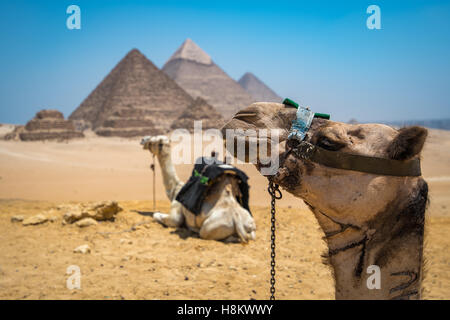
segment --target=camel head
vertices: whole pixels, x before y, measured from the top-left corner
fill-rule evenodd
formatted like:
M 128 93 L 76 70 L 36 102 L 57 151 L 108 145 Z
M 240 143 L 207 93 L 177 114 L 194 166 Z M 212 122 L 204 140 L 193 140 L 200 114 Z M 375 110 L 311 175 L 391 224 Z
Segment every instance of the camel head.
M 336 279 L 336 298 L 379 298 L 410 297 L 405 293 L 407 289 L 395 289 L 394 283 L 400 280 L 396 273 L 408 269 L 420 276 L 422 254 L 424 217 L 428 188 L 421 176 L 404 176 L 377 174 L 326 166 L 301 157 L 294 150 L 302 144 L 296 140 L 287 140 L 288 133 L 296 116 L 296 109 L 277 103 L 254 103 L 236 114 L 223 128 L 223 134 L 228 129 L 236 130 L 241 129 L 278 129 L 280 141 L 278 170 L 269 178 L 285 190 L 302 199 L 312 210 L 325 234 Z M 410 160 L 419 158 L 427 135 L 427 130 L 416 126 L 404 128 L 398 130 L 383 124 L 350 124 L 314 118 L 304 140 L 316 147 L 330 151 L 328 154 L 348 154 L 387 159 L 393 160 L 401 166 Z M 372 264 L 382 267 L 384 291 L 368 291 L 363 280 L 367 267 Z M 227 150 L 235 156 L 239 156 L 234 147 Z M 258 143 L 267 143 L 267 139 L 258 139 Z M 261 169 L 257 162 L 257 170 Z M 404 256 L 399 257 L 401 251 Z
M 273 158 L 279 159 L 277 153 L 281 154 L 284 150 L 286 142 L 292 122 L 296 117 L 296 109 L 291 107 L 286 107 L 285 104 L 265 102 L 252 103 L 249 107 L 238 112 L 222 129 L 222 133 L 224 138 L 226 137 L 226 147 L 232 155 L 245 162 L 249 162 L 254 163 L 259 171 L 264 175 L 273 174 L 273 170 L 267 170 L 268 167 L 277 168 L 278 164 L 274 164 Z M 265 146 L 264 151 L 259 147 Z M 244 151 L 242 154 L 238 150 Z
M 159 136 L 145 136 L 141 141 L 141 146 L 142 144 L 144 150 L 149 150 L 153 155 L 157 156 L 170 155 L 170 140 L 167 136 L 161 135 L 157 135 Z
M 398 193 L 396 189 L 403 185 L 405 177 L 387 176 L 380 176 L 356 171 L 331 168 L 310 161 L 302 160 L 288 152 L 291 147 L 295 147 L 295 142 L 290 141 L 286 144 L 287 137 L 293 121 L 296 117 L 296 109 L 279 103 L 260 102 L 252 104 L 248 107 L 238 112 L 222 129 L 224 136 L 227 129 L 238 130 L 249 130 L 271 129 L 278 132 L 280 144 L 279 153 L 280 167 L 272 177 L 273 181 L 288 191 L 303 199 L 312 206 L 322 207 L 326 211 L 331 211 L 337 213 L 348 212 L 352 215 L 342 221 L 355 222 L 362 219 L 361 214 L 355 216 L 351 213 L 372 207 L 374 214 L 385 206 L 386 201 L 394 199 Z M 366 156 L 400 160 L 405 160 L 418 157 L 422 149 L 427 133 L 426 129 L 419 127 L 411 127 L 398 130 L 383 124 L 348 124 L 318 118 L 314 118 L 305 140 L 324 149 Z M 257 143 L 267 143 L 267 138 L 260 138 Z M 237 157 L 236 150 L 228 150 Z

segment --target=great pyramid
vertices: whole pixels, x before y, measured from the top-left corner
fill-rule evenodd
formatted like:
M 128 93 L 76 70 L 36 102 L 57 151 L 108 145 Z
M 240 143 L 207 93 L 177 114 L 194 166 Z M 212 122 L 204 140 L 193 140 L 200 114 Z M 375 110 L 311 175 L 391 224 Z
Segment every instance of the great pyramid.
M 169 130 L 173 120 L 177 119 L 185 108 L 193 102 L 192 98 L 170 78 L 142 54 L 137 49 L 133 49 L 126 55 L 70 116 L 69 119 L 74 120 L 77 126 L 83 128 L 90 127 L 99 135 L 128 137 L 157 134 Z
M 194 98 L 201 97 L 209 103 L 227 119 L 231 118 L 237 111 L 251 104 L 254 100 L 238 83 L 231 78 L 219 67 L 215 64 L 207 53 L 206 53 L 190 39 L 187 39 L 171 57 L 161 69 L 174 80 Z
M 204 130 L 212 128 L 220 129 L 225 122 L 222 116 L 210 105 L 203 99 L 198 96 L 195 101 L 185 109 L 178 119 L 173 122 L 171 128 L 174 129 L 183 128 L 187 129 L 192 133 L 194 129 L 194 121 L 201 120 L 202 122 L 202 129 Z
M 74 124 L 69 120 L 65 120 L 63 114 L 56 110 L 42 110 L 37 113 L 35 117 L 26 124 L 25 127 L 20 127 L 19 130 L 15 130 L 15 134 L 18 134 L 21 140 L 25 141 L 48 140 L 67 140 L 75 138 L 80 138 L 85 137 L 83 133 L 75 130 Z M 14 139 L 14 137 L 7 137 L 10 139 Z
M 280 97 L 264 83 L 253 74 L 248 72 L 242 76 L 238 82 L 256 101 L 265 102 L 281 102 L 282 98 Z

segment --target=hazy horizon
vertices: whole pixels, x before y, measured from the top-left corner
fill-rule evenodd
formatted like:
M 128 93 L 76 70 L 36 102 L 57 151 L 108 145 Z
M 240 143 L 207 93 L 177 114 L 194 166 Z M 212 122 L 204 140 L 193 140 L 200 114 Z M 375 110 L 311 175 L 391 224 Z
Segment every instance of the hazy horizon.
M 222 2 L 194 1 L 98 1 L 40 1 L 21 0 L 1 2 L 0 21 L 2 46 L 0 64 L 3 77 L 0 92 L 0 123 L 26 123 L 41 109 L 58 109 L 68 117 L 100 82 L 131 49 L 137 48 L 160 69 L 186 38 L 191 38 L 228 74 L 237 81 L 245 72 L 251 72 L 282 97 L 288 97 L 319 112 L 331 113 L 333 120 L 347 121 L 353 118 L 362 122 L 424 120 L 450 118 L 450 3 L 443 1 L 349 1 L 338 3 L 329 1 L 303 2 L 230 1 Z M 68 30 L 66 26 L 67 6 L 75 4 L 81 8 L 81 30 Z M 367 6 L 377 4 L 381 10 L 381 30 L 369 30 L 366 26 Z

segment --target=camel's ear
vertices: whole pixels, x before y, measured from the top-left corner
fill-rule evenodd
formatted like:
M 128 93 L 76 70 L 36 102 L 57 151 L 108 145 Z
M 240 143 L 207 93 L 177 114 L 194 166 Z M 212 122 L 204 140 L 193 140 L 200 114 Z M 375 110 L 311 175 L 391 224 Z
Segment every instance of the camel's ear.
M 390 159 L 403 160 L 409 159 L 420 153 L 422 149 L 426 139 L 428 132 L 425 128 L 417 126 L 412 126 L 410 127 L 402 128 L 397 135 L 393 140 L 387 149 Z

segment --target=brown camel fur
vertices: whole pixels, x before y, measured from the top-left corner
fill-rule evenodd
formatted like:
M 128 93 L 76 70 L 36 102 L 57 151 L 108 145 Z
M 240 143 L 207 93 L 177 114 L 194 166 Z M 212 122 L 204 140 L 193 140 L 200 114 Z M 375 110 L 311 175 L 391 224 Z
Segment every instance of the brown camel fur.
M 295 147 L 295 143 L 286 141 L 292 122 L 296 117 L 296 109 L 277 103 L 255 103 L 236 114 L 233 119 L 223 127 L 223 131 L 241 129 L 247 130 L 276 129 L 280 137 L 279 160 L 280 166 L 272 180 L 287 191 L 300 198 L 310 207 L 323 231 L 328 247 L 327 260 L 331 265 L 334 272 L 335 284 L 335 295 L 337 299 L 419 299 L 421 294 L 421 283 L 423 275 L 423 252 L 425 211 L 428 198 L 428 186 L 422 177 L 386 176 L 332 168 L 301 159 L 293 153 L 288 153 L 290 148 Z M 348 124 L 315 118 L 304 140 L 330 151 L 337 151 L 366 156 L 402 160 L 419 157 L 427 135 L 427 130 L 420 127 L 409 127 L 398 130 L 382 124 Z M 372 274 L 379 267 L 380 282 L 378 288 Z M 236 156 L 235 147 L 227 145 L 228 151 Z M 267 143 L 268 139 L 260 138 L 257 145 Z M 261 169 L 260 163 L 262 159 L 258 158 L 257 169 Z

